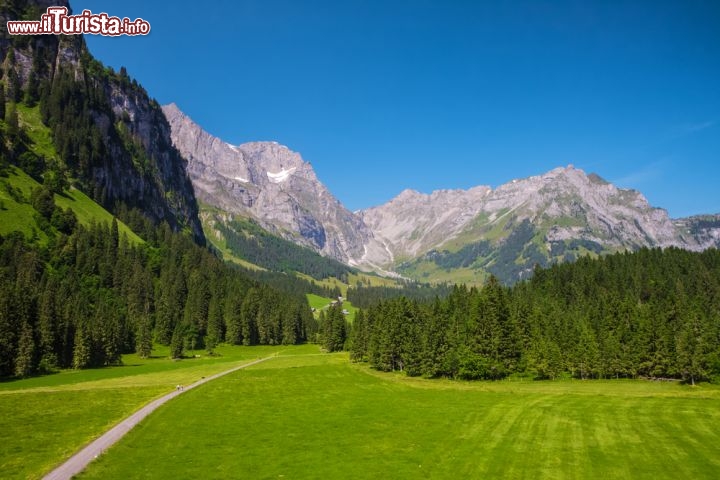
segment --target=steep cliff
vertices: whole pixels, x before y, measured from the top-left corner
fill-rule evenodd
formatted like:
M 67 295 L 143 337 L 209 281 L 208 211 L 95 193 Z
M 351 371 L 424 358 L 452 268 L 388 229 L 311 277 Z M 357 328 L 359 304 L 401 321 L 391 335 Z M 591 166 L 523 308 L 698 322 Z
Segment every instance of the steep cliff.
M 39 105 L 43 121 L 53 132 L 52 139 L 60 158 L 42 160 L 61 162 L 78 187 L 112 212 L 138 211 L 155 223 L 166 221 L 173 229 L 189 231 L 199 243 L 204 241 L 193 189 L 186 172 L 186 162 L 172 145 L 169 127 L 159 106 L 136 81 L 130 78 L 123 68 L 119 73 L 105 67 L 92 57 L 81 35 L 63 36 L 46 35 L 10 37 L 4 30 L 0 36 L 0 48 L 5 86 L 9 102 L 22 101 L 30 105 Z M 69 6 L 67 1 L 32 0 L 7 4 L 1 10 L 0 19 L 3 29 L 8 20 L 24 19 L 37 20 L 49 5 Z

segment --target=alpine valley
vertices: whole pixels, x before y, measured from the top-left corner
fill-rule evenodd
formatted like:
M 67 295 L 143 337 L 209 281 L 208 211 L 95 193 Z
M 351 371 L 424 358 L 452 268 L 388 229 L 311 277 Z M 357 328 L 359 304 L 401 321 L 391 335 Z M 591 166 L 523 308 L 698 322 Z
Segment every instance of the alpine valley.
M 0 5 L 0 432 L 1 479 L 54 478 L 433 478 L 590 478 L 715 479 L 720 468 L 720 403 L 720 249 L 720 214 L 673 219 L 637 191 L 620 189 L 598 176 L 569 166 L 501 185 L 423 193 L 407 189 L 386 204 L 353 213 L 338 200 L 301 155 L 274 141 L 233 145 L 208 133 L 173 104 L 162 106 L 124 67 L 112 68 L 93 57 L 83 35 L 9 34 L 70 7 L 68 0 L 1 0 Z M 143 5 L 154 9 L 152 37 L 119 52 L 160 60 L 167 51 L 153 47 L 159 36 L 174 52 L 166 57 L 203 78 L 191 92 L 156 61 L 150 70 L 179 93 L 167 96 L 190 105 L 193 94 L 210 109 L 220 104 L 205 96 L 220 74 L 237 91 L 278 101 L 278 90 L 244 88 L 227 67 L 234 62 L 264 82 L 268 74 L 248 52 L 269 42 L 277 32 L 258 20 L 277 15 L 288 32 L 310 33 L 322 41 L 298 56 L 298 70 L 269 55 L 296 83 L 327 43 L 355 64 L 344 43 L 318 35 L 308 18 L 321 18 L 343 1 L 297 7 L 293 1 L 270 6 L 272 15 L 258 15 L 272 2 L 239 2 L 199 4 L 190 14 L 168 2 L 115 2 L 108 14 L 121 15 Z M 413 30 L 388 10 L 394 2 L 356 2 L 347 12 L 367 12 L 356 47 L 361 48 L 376 17 L 406 38 Z M 253 27 L 269 33 L 250 46 L 237 41 L 236 30 Z M 454 13 L 449 28 L 476 38 L 475 24 Z M 201 32 L 189 33 L 177 19 L 206 23 Z M 437 2 L 412 2 L 450 13 L 456 8 Z M 211 52 L 224 60 L 221 68 L 205 68 Z M 79 5 L 77 18 L 106 18 Z M 531 20 L 533 12 L 516 2 L 509 6 Z M 341 17 L 329 16 L 333 29 L 347 28 Z M 221 31 L 228 42 L 211 41 L 210 30 Z M 198 49 L 182 48 L 178 34 Z M 469 171 L 482 184 L 483 169 Z
M 318 179 L 311 165 L 297 153 L 275 142 L 253 142 L 235 146 L 210 135 L 172 104 L 163 107 L 174 145 L 188 161 L 188 171 L 201 207 L 201 217 L 206 237 L 222 251 L 238 260 L 256 262 L 247 256 L 247 238 L 270 245 L 266 239 L 277 236 L 347 265 L 369 271 L 423 281 L 480 283 L 491 273 L 507 284 L 529 277 L 535 265 L 546 266 L 555 262 L 572 261 L 582 255 L 597 255 L 646 247 L 677 247 L 695 251 L 720 246 L 720 214 L 671 219 L 665 210 L 651 206 L 640 192 L 618 188 L 600 177 L 569 166 L 524 179 L 515 179 L 499 187 L 479 186 L 465 190 L 440 190 L 427 194 L 407 189 L 386 204 L 351 213 Z M 246 241 L 238 246 L 238 237 Z

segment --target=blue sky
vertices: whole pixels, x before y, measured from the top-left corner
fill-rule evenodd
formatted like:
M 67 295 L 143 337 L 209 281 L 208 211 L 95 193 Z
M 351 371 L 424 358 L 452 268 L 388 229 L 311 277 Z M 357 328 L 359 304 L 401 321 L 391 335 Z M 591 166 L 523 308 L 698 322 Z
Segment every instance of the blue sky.
M 122 38 L 86 37 L 92 53 L 106 65 L 123 66 L 161 103 L 174 102 L 206 130 L 233 144 L 272 139 L 290 147 L 312 163 L 318 176 L 347 207 L 353 210 L 383 203 L 408 187 L 427 193 L 435 189 L 496 185 L 572 163 L 622 186 L 641 190 L 653 205 L 668 209 L 672 217 L 720 211 L 720 3 L 714 0 L 640 1 L 440 1 L 418 0 L 313 1 L 285 0 L 222 1 L 70 0 L 75 13 L 83 9 L 150 21 L 152 32 L 146 37 Z

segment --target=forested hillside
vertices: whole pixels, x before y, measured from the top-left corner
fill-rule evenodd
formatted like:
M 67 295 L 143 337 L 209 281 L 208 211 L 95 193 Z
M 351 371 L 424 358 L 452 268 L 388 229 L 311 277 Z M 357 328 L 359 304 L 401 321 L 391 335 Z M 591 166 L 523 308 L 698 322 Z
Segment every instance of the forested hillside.
M 0 34 L 0 222 L 0 377 L 33 375 L 63 368 L 80 368 L 119 364 L 122 354 L 135 351 L 148 357 L 154 343 L 170 345 L 172 357 L 182 357 L 184 350 L 203 348 L 211 351 L 220 342 L 248 345 L 300 343 L 318 330 L 303 291 L 288 293 L 261 283 L 226 264 L 205 247 L 196 202 L 183 159 L 171 144 L 168 125 L 158 105 L 126 71 L 106 68 L 91 56 L 80 36 L 12 36 Z M 39 18 L 39 2 L 13 1 L 1 4 L 0 20 Z
M 186 162 L 171 144 L 169 126 L 159 106 L 123 67 L 117 72 L 97 61 L 89 52 L 81 35 L 34 35 L 10 36 L 3 28 L 0 32 L 0 76 L 2 88 L 0 117 L 7 122 L 0 138 L 0 151 L 4 160 L 18 165 L 27 173 L 41 182 L 47 172 L 70 176 L 76 186 L 96 202 L 124 221 L 129 220 L 129 215 L 143 215 L 156 225 L 166 221 L 174 231 L 188 231 L 199 243 L 204 240 L 192 185 L 186 173 Z M 47 7 L 44 1 L 10 0 L 0 5 L 0 21 L 24 19 L 37 20 Z M 42 128 L 51 133 L 42 149 L 32 148 L 35 132 L 18 118 L 18 109 L 39 107 Z M 67 0 L 58 0 L 54 5 L 68 6 Z
M 570 375 L 577 378 L 658 377 L 678 378 L 692 383 L 720 375 L 720 251 L 711 249 L 699 254 L 673 248 L 665 250 L 648 249 L 594 259 L 585 256 L 574 263 L 536 270 L 532 279 L 510 288 L 502 286 L 493 276 L 482 289 L 456 287 L 447 298 L 424 304 L 403 298 L 382 302 L 357 316 L 351 332 L 351 357 L 357 361 L 366 361 L 382 371 L 403 370 L 409 375 L 471 379 L 499 379 L 514 374 L 527 374 L 540 379 Z
M 118 364 L 122 353 L 136 351 L 142 356 L 150 355 L 153 341 L 170 345 L 173 357 L 182 357 L 184 349 L 211 349 L 220 342 L 248 345 L 263 344 L 292 344 L 302 342 L 317 328 L 304 296 L 293 297 L 252 281 L 182 235 L 173 233 L 167 226 L 159 229 L 151 244 L 133 245 L 118 234 L 117 223 L 75 228 L 69 235 L 58 234 L 46 248 L 30 242 L 18 232 L 0 238 L 0 376 L 25 376 L 58 368 L 80 368 Z
M 347 291 L 347 298 L 356 306 L 362 308 L 367 308 L 383 300 L 387 300 L 400 297 L 405 297 L 410 300 L 429 301 L 438 298 L 445 298 L 452 290 L 452 285 L 446 283 L 438 284 L 419 283 L 414 281 L 407 281 L 397 280 L 397 287 L 381 286 L 371 286 L 360 284 L 349 287 Z
M 302 247 L 269 232 L 252 220 L 220 212 L 205 206 L 201 218 L 208 240 L 224 253 L 272 271 L 291 273 L 299 272 L 317 279 L 334 277 L 346 283 L 348 274 L 355 270 L 334 259 L 325 257 L 306 247 Z

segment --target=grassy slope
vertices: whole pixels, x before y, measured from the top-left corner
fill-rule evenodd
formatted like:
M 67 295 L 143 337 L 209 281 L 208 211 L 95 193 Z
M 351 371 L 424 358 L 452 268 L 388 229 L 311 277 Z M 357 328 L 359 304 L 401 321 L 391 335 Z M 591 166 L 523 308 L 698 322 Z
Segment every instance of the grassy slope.
M 318 315 L 320 310 L 327 308 L 334 299 L 324 297 L 314 294 L 306 294 L 307 299 L 310 306 L 311 307 L 316 309 L 316 319 Z M 346 317 L 349 323 L 353 322 L 356 314 L 359 309 L 352 305 L 351 301 L 343 300 L 343 308 L 349 311 Z
M 218 250 L 222 252 L 225 259 L 249 269 L 260 270 L 272 269 L 273 267 L 260 261 L 256 263 L 249 252 L 237 250 L 218 227 L 219 222 L 234 231 L 237 237 L 254 238 L 265 248 L 278 249 L 279 254 L 277 258 L 284 258 L 286 263 L 292 265 L 298 255 L 310 263 L 321 264 L 336 261 L 321 256 L 311 250 L 284 239 L 264 229 L 247 218 L 240 215 L 233 215 L 215 207 L 200 202 L 200 217 L 206 237 Z
M 362 272 L 352 273 L 348 275 L 348 284 L 334 277 L 318 280 L 304 274 L 295 272 L 299 278 L 302 278 L 328 288 L 339 288 L 342 295 L 346 297 L 348 286 L 356 286 L 361 283 L 365 286 L 370 286 L 400 287 L 400 285 L 395 279 Z
M 397 269 L 402 275 L 421 282 L 440 283 L 463 283 L 469 285 L 483 285 L 489 274 L 483 269 L 470 267 L 464 268 L 454 268 L 447 270 L 439 266 L 431 260 L 417 259 L 409 261 L 403 268 Z M 484 213 L 477 216 L 462 233 L 443 244 L 438 250 L 443 251 L 456 252 L 468 244 L 475 243 L 482 239 L 495 243 L 508 235 L 506 227 L 511 217 L 508 213 L 508 209 L 500 210 L 493 221 Z
M 16 104 L 20 126 L 27 135 L 30 140 L 29 148 L 38 155 L 50 159 L 58 159 L 59 157 L 55 149 L 50 130 L 42 122 L 39 106 L 29 107 L 22 103 Z
M 19 203 L 10 197 L 5 188 L 0 187 L 0 197 L 5 207 L 0 212 L 0 234 L 5 234 L 17 230 L 21 231 L 28 236 L 32 236 L 33 232 L 37 232 L 41 242 L 46 241 L 46 235 L 39 230 L 33 217 L 34 209 L 27 203 Z M 41 121 L 39 107 L 35 106 L 31 108 L 19 102 L 17 108 L 20 124 L 29 139 L 29 149 L 38 155 L 50 159 L 57 159 L 58 155 L 54 147 L 50 131 Z M 72 188 L 63 195 L 55 195 L 55 204 L 64 209 L 72 208 L 81 224 L 88 225 L 93 221 L 99 223 L 111 223 L 113 218 L 111 214 L 79 190 Z M 28 203 L 32 190 L 41 185 L 21 170 L 13 167 L 9 176 L 0 180 L 6 182 L 21 192 Z M 122 222 L 118 221 L 118 228 L 121 235 L 126 234 L 131 242 L 140 243 L 144 241 Z
M 214 225 L 218 220 L 217 216 L 227 214 L 216 208 L 200 202 L 201 212 L 201 219 L 206 237 L 215 248 L 222 253 L 224 259 L 248 269 L 255 270 L 265 270 L 267 269 L 240 257 L 228 247 L 226 240 Z M 317 279 L 300 272 L 295 272 L 296 276 L 328 288 L 339 288 L 342 295 L 346 295 L 348 286 L 357 284 L 361 282 L 365 285 L 397 287 L 398 283 L 393 279 L 358 271 L 357 273 L 348 273 L 348 284 L 335 277 L 330 277 L 323 279 Z M 252 225 L 249 232 L 259 228 L 258 226 Z
M 472 268 L 455 268 L 447 270 L 439 266 L 431 260 L 416 260 L 406 267 L 399 270 L 401 274 L 408 277 L 422 282 L 437 283 L 463 283 L 467 285 L 483 285 L 488 275 L 484 270 Z
M 200 217 L 204 232 L 207 240 L 221 253 L 224 260 L 238 265 L 247 269 L 264 271 L 266 269 L 237 256 L 228 248 L 226 240 L 222 234 L 213 227 L 213 215 L 220 213 L 220 210 L 198 201 L 200 208 Z
M 634 381 L 595 381 L 470 383 L 413 379 L 375 372 L 348 363 L 345 354 L 281 357 L 225 377 L 184 395 L 146 420 L 106 455 L 90 466 L 82 478 L 549 478 L 553 479 L 612 478 L 716 478 L 720 463 L 720 433 L 715 427 L 720 420 L 720 389 L 704 386 L 693 388 L 670 383 Z
M 0 197 L 5 207 L 0 213 L 0 234 L 6 234 L 12 231 L 19 230 L 30 236 L 37 231 L 42 242 L 47 237 L 39 229 L 33 215 L 35 211 L 29 203 L 19 203 L 12 199 L 5 188 L 0 188 Z M 80 223 L 88 226 L 91 222 L 102 223 L 111 223 L 114 216 L 79 190 L 72 188 L 62 195 L 55 195 L 55 204 L 64 209 L 71 208 L 75 213 Z M 41 185 L 21 170 L 12 166 L 8 177 L 0 179 L 11 185 L 14 189 L 22 191 L 24 197 L 28 202 L 32 191 Z M 126 234 L 132 243 L 140 243 L 144 241 L 138 236 L 126 225 L 118 220 L 118 228 L 120 235 Z
M 152 359 L 140 359 L 135 354 L 122 357 L 126 366 L 76 371 L 71 370 L 52 375 L 0 383 L 0 430 L 9 441 L 0 442 L 0 475 L 3 479 L 18 478 L 39 478 L 62 460 L 67 458 L 85 444 L 152 399 L 169 392 L 178 384 L 189 384 L 205 376 L 220 372 L 239 362 L 266 356 L 283 348 L 277 347 L 237 347 L 221 346 L 215 350 L 221 356 L 194 358 L 174 362 L 168 358 L 166 346 L 157 348 Z
M 230 262 L 247 269 L 257 271 L 265 271 L 266 269 L 262 267 L 234 255 L 232 251 L 228 249 L 224 241 L 224 240 L 219 240 L 215 235 L 206 237 L 215 248 L 222 254 L 222 258 L 227 262 Z
M 8 192 L 5 184 L 10 185 L 14 190 L 22 192 L 22 196 L 29 202 L 30 191 L 38 185 L 35 181 L 19 169 L 12 167 L 8 177 L 4 178 L 0 177 L 0 201 L 3 205 L 0 209 L 0 234 L 6 234 L 13 231 L 22 231 L 28 238 L 37 233 L 40 242 L 44 244 L 47 240 L 47 235 L 39 229 L 36 222 L 33 217 L 35 210 L 29 203 L 17 202 Z
M 63 196 L 55 195 L 55 200 L 56 204 L 64 209 L 69 207 L 75 212 L 81 224 L 87 225 L 92 221 L 99 223 L 111 223 L 114 216 L 79 190 L 72 188 Z M 121 237 L 124 233 L 132 243 L 143 243 L 144 241 L 137 235 L 124 223 L 118 220 L 118 230 Z
M 374 274 L 372 274 L 361 272 L 349 274 L 348 279 L 350 285 L 356 285 L 362 282 L 365 286 L 369 286 L 376 287 L 374 286 L 387 287 L 398 287 L 400 286 L 396 280 L 392 278 L 384 277 Z
M 338 288 L 344 297 L 347 293 L 348 285 L 338 279 L 334 277 L 330 277 L 323 279 L 315 279 L 308 275 L 302 273 L 296 272 L 295 275 L 300 278 L 324 287 L 331 289 Z

